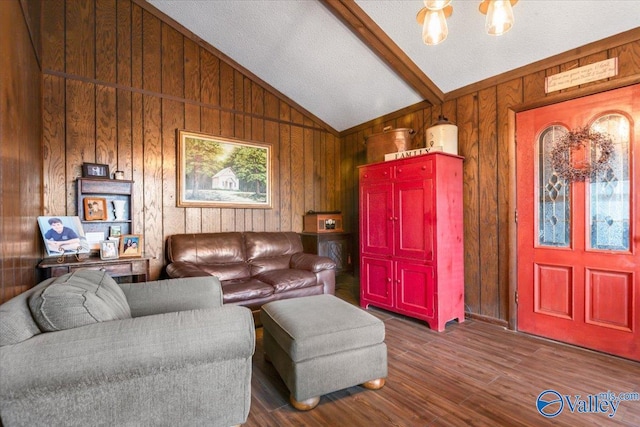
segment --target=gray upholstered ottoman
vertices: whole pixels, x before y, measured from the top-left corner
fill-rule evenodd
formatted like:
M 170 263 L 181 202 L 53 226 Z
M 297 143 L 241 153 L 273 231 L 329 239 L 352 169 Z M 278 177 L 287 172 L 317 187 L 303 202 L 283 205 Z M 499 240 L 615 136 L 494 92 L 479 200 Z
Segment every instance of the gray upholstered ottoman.
M 290 391 L 290 400 L 293 406 L 300 410 L 314 409 L 322 395 L 360 384 L 369 389 L 378 389 L 384 386 L 387 373 L 387 349 L 384 342 L 385 330 L 383 322 L 365 311 L 332 295 L 325 294 L 270 302 L 262 306 L 261 315 L 265 356 L 275 367 Z

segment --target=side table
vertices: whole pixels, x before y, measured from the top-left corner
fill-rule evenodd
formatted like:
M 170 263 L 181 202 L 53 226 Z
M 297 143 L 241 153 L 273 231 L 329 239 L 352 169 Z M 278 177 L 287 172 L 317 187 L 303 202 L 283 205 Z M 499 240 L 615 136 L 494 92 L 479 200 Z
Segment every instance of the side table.
M 336 272 L 344 272 L 353 270 L 353 266 L 351 254 L 351 245 L 350 238 L 351 234 L 346 232 L 326 232 L 322 233 L 302 232 L 300 234 L 305 252 L 328 257 L 332 259 L 336 264 Z
M 105 271 L 111 276 L 115 278 L 126 277 L 130 277 L 133 282 L 143 282 L 147 281 L 149 274 L 149 258 L 145 257 L 118 258 L 118 259 L 103 260 L 98 257 L 90 257 L 85 259 L 77 260 L 70 256 L 62 262 L 58 262 L 56 258 L 47 258 L 40 262 L 38 266 L 43 272 L 43 279 L 60 276 L 74 271 L 80 269 L 89 269 Z

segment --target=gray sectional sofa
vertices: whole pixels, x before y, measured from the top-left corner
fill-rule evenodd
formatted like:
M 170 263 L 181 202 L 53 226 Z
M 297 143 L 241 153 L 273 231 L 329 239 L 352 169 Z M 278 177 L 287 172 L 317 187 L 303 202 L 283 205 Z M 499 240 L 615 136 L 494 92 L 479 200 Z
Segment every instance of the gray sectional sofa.
M 250 409 L 251 360 L 255 347 L 255 331 L 251 311 L 243 306 L 223 306 L 221 289 L 218 279 L 212 276 L 119 285 L 104 272 L 80 270 L 61 277 L 48 280 L 0 305 L 0 418 L 3 426 L 229 426 L 245 423 Z

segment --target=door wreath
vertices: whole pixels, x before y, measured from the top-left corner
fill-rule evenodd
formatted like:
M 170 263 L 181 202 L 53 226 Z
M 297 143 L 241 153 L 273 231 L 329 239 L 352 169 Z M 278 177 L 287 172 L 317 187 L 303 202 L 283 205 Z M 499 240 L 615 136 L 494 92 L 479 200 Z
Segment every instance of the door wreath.
M 609 166 L 609 161 L 614 149 L 612 139 L 605 134 L 597 131 L 592 130 L 587 126 L 572 130 L 556 140 L 551 152 L 551 158 L 552 166 L 558 176 L 568 181 L 583 181 L 590 176 L 605 171 Z M 584 163 L 577 167 L 571 164 L 571 151 L 581 147 L 588 149 L 592 147 L 599 149 L 600 155 L 594 162 Z

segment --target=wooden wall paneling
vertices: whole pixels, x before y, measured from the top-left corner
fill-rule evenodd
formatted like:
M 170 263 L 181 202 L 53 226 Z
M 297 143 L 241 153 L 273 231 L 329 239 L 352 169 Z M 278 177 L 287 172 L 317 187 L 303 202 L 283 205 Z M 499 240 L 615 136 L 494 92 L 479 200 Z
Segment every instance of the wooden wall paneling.
M 458 112 L 459 105 L 457 100 L 450 100 L 443 103 L 441 107 L 441 110 L 439 114 L 443 115 L 451 121 L 455 123 Z M 436 115 L 434 122 L 438 120 L 438 118 Z
M 280 154 L 279 125 L 276 120 L 279 118 L 279 101 L 271 92 L 266 92 L 264 96 L 264 112 L 266 119 L 264 125 L 264 141 L 270 144 L 272 152 L 271 157 L 271 192 L 272 208 L 265 211 L 265 231 L 280 231 Z
M 348 213 L 357 212 L 358 196 L 358 172 L 355 161 L 356 153 L 356 142 L 357 134 L 351 134 L 346 138 L 341 140 L 341 171 L 344 183 L 343 200 L 343 219 L 345 222 L 345 230 L 355 232 L 357 221 L 354 216 Z M 353 242 L 357 248 L 357 235 Z
M 264 119 L 262 118 L 264 115 L 264 89 L 255 83 L 250 81 L 249 81 L 251 92 L 251 110 L 252 115 L 250 119 L 251 125 L 251 133 L 250 138 L 255 141 L 264 142 Z M 250 229 L 254 231 L 265 231 L 265 209 L 253 209 L 251 217 L 252 221 Z
M 509 263 L 510 253 L 510 233 L 515 224 L 514 220 L 515 212 L 510 209 L 510 194 L 512 190 L 512 183 L 510 179 L 511 162 L 510 153 L 515 151 L 515 147 L 511 147 L 512 142 L 510 138 L 509 118 L 511 114 L 510 107 L 521 104 L 523 99 L 523 79 L 515 79 L 497 86 L 497 113 L 498 147 L 497 170 L 498 184 L 497 203 L 499 235 L 499 244 L 497 256 L 499 261 L 499 294 L 500 314 L 499 319 L 509 320 L 509 300 L 515 296 L 509 294 L 510 267 Z
M 162 102 L 162 190 L 162 226 L 164 239 L 160 247 L 163 251 L 166 237 L 173 234 L 180 234 L 185 232 L 185 208 L 177 208 L 177 148 L 176 129 L 184 129 L 184 102 L 176 101 L 164 98 Z M 185 74 L 184 65 L 185 61 L 183 36 L 168 25 L 162 24 L 161 29 L 162 61 L 162 92 L 171 96 L 184 98 Z
M 62 215 L 66 213 L 67 200 L 65 196 L 66 192 L 66 171 L 65 156 L 66 150 L 65 131 L 65 112 L 66 108 L 65 99 L 66 84 L 63 78 L 50 75 L 43 75 L 43 173 L 46 178 L 44 183 L 42 196 L 43 202 L 43 215 Z
M 65 11 L 65 28 L 74 30 L 65 32 L 65 50 L 66 72 L 72 74 L 88 78 L 95 78 L 95 36 L 94 32 L 95 22 L 95 17 L 94 2 L 91 0 L 67 0 Z
M 116 170 L 118 162 L 118 133 L 116 88 L 98 85 L 96 87 L 96 132 L 95 137 L 96 141 L 95 160 L 97 163 L 108 164 L 110 173 Z
M 303 196 L 304 201 L 303 206 L 303 214 L 309 210 L 320 210 L 316 208 L 318 205 L 316 201 L 321 193 L 320 184 L 321 179 L 314 180 L 314 176 L 316 176 L 316 167 L 318 162 L 318 158 L 316 154 L 315 147 L 318 145 L 314 139 L 314 131 L 309 128 L 303 128 L 303 162 L 304 186 L 305 190 Z
M 116 0 L 95 0 L 95 78 L 100 81 L 112 83 L 117 81 L 116 75 L 117 59 L 116 54 L 117 40 L 116 17 L 117 19 L 116 6 Z
M 481 309 L 480 269 L 480 249 L 479 245 L 480 239 L 479 230 L 480 226 L 479 203 L 479 153 L 477 129 L 477 95 L 473 94 L 462 97 L 457 100 L 457 111 L 458 141 L 459 154 L 465 158 L 463 169 L 464 228 L 465 290 L 465 302 L 472 313 L 478 313 Z
M 81 166 L 83 162 L 95 162 L 95 132 L 96 128 L 95 109 L 95 93 L 96 89 L 94 84 L 73 80 L 66 80 L 66 158 L 66 177 L 65 182 L 67 186 L 66 194 L 57 194 L 52 197 L 66 198 L 66 208 L 64 212 L 56 212 L 52 215 L 80 215 L 77 211 L 75 179 L 81 175 Z
M 326 148 L 325 154 L 323 158 L 325 165 L 323 182 L 325 182 L 324 189 L 325 198 L 324 209 L 329 210 L 336 210 L 340 207 L 336 199 L 337 194 L 340 190 L 338 169 L 335 166 L 335 158 L 340 153 L 336 149 L 336 145 L 333 135 L 325 133 L 323 138 Z
M 193 41 L 187 38 L 183 37 L 183 49 L 184 55 L 183 62 L 184 76 L 184 96 L 186 100 L 201 102 L 201 87 L 202 81 L 200 59 L 200 47 Z M 194 103 L 187 103 L 185 107 L 192 108 L 194 113 L 199 110 L 199 105 Z M 185 124 L 187 129 L 199 130 L 199 116 L 197 125 L 191 126 L 189 122 Z M 215 67 L 215 81 L 219 81 L 218 76 L 218 67 Z M 216 101 L 214 105 L 218 105 L 219 96 L 215 96 Z M 192 113 L 193 119 L 196 120 L 196 114 Z
M 244 114 L 243 114 L 245 106 L 244 103 L 244 97 L 245 93 L 244 88 L 244 83 L 245 79 L 243 74 L 236 70 L 234 70 L 233 81 L 233 97 L 234 102 L 232 107 L 235 113 L 234 116 L 234 122 L 233 133 L 226 136 L 237 137 L 235 138 L 244 139 L 245 127 Z
M 221 107 L 219 132 L 218 134 L 227 137 L 233 137 L 235 128 L 235 116 L 232 112 L 235 105 L 235 69 L 225 62 L 220 61 L 219 66 L 219 102 Z M 220 210 L 220 231 L 232 231 L 236 230 L 235 217 L 234 209 L 224 208 Z
M 291 129 L 291 156 L 290 161 L 291 183 L 291 190 L 290 194 L 291 202 L 291 228 L 284 231 L 294 231 L 298 232 L 302 231 L 303 217 L 305 210 L 304 202 L 305 198 L 304 154 L 303 127 L 292 124 Z M 310 189 L 314 188 L 311 184 Z
M 132 92 L 122 89 L 117 89 L 116 94 L 117 110 L 116 114 L 117 124 L 117 160 L 116 169 L 125 172 L 125 179 L 133 179 L 132 144 Z
M 279 188 L 280 190 L 280 229 L 283 231 L 292 231 L 292 202 L 291 191 L 292 187 L 291 164 L 291 126 L 287 123 L 281 123 L 279 131 L 280 159 L 280 176 L 279 174 L 280 184 Z M 285 102 L 280 102 L 279 112 L 281 121 L 286 122 L 290 121 L 291 108 Z
M 216 232 L 223 231 L 222 223 L 221 221 L 223 209 L 217 208 L 201 208 L 201 228 L 203 232 Z M 218 135 L 220 132 L 220 126 L 221 114 L 219 110 L 214 108 L 209 108 L 201 107 L 201 127 L 203 132 L 213 135 Z M 198 208 L 186 208 L 190 210 Z
M 182 129 L 184 126 L 184 103 L 177 101 L 166 99 L 162 99 L 162 201 L 162 224 L 164 238 L 174 234 L 180 234 L 185 232 L 186 227 L 185 208 L 177 207 L 177 176 L 176 129 Z M 164 246 L 164 240 L 160 247 L 163 251 Z
M 160 20 L 145 10 L 142 17 L 142 64 L 143 68 L 142 73 L 142 88 L 149 91 L 160 93 L 162 89 L 162 56 L 161 29 L 162 25 Z
M 479 173 L 478 177 L 479 195 L 479 218 L 481 226 L 479 228 L 481 261 L 480 268 L 480 289 L 481 315 L 496 318 L 500 318 L 500 294 L 498 249 L 500 234 L 498 223 L 497 196 L 498 192 L 497 159 L 498 154 L 496 88 L 491 87 L 478 92 L 478 159 Z
M 615 77 L 620 78 L 630 76 L 640 73 L 640 40 L 636 40 L 622 45 L 609 50 L 609 58 L 618 57 L 618 75 Z
M 22 1 L 0 2 L 0 35 L 2 55 L 0 59 L 0 97 L 3 101 L 0 112 L 0 195 L 2 202 L 0 218 L 0 304 L 37 284 L 35 267 L 41 254 L 42 243 L 36 219 L 42 211 L 42 97 L 42 83 L 38 52 L 38 41 L 32 43 L 31 35 L 38 32 L 32 26 L 40 21 L 39 7 L 31 7 Z
M 144 193 L 144 231 L 140 230 L 138 234 L 144 234 L 144 248 L 145 254 L 151 257 L 149 268 L 152 277 L 158 277 L 163 266 L 164 261 L 162 256 L 163 246 L 163 202 L 162 197 L 163 181 L 162 158 L 163 154 L 162 147 L 161 99 L 155 96 L 143 95 L 143 159 L 144 179 L 142 188 Z M 145 78 L 146 82 L 152 86 L 156 84 L 152 79 Z
M 184 128 L 190 130 L 201 131 L 201 108 L 199 104 L 195 103 L 201 101 L 200 47 L 196 43 L 184 37 L 184 97 L 195 102 L 186 102 L 184 105 Z M 184 208 L 185 222 L 185 233 L 197 233 L 202 232 L 202 208 L 194 207 Z M 219 112 L 215 112 L 218 118 L 217 122 L 219 123 Z M 177 153 L 177 144 L 173 151 Z
M 65 0 L 51 0 L 42 2 L 42 16 L 47 18 L 41 20 L 42 35 L 44 48 L 42 52 L 42 68 L 59 71 L 65 71 Z
M 234 70 L 234 125 L 233 132 L 230 136 L 240 139 L 244 139 L 245 129 L 245 77 L 239 70 Z M 235 225 L 234 226 L 236 231 L 246 231 L 246 225 L 245 218 L 247 210 L 238 208 L 230 210 L 233 213 Z
M 199 78 L 199 83 L 192 82 L 188 77 L 186 83 L 194 86 L 190 92 L 195 92 L 200 87 L 199 98 L 193 98 L 201 100 L 203 104 L 213 106 L 222 106 L 230 109 L 233 108 L 233 69 L 225 63 L 221 63 L 219 59 L 209 52 L 203 49 L 199 49 L 199 67 L 197 68 L 191 64 L 184 70 L 188 70 L 194 79 Z M 221 133 L 220 128 L 209 130 L 217 135 Z
M 145 181 L 144 152 L 144 115 L 143 94 L 133 92 L 132 95 L 132 149 L 131 153 L 132 173 L 132 178 L 135 182 L 134 187 L 133 203 L 134 209 L 134 219 L 133 228 L 135 233 L 139 234 L 144 233 L 146 220 L 144 208 L 145 194 Z
M 162 69 L 161 81 L 162 93 L 176 97 L 183 98 L 184 96 L 185 77 L 184 64 L 184 49 L 183 36 L 167 24 L 161 24 L 161 71 Z
M 116 79 L 117 83 L 126 86 L 131 86 L 132 66 L 132 3 L 124 1 L 116 1 L 116 66 Z
M 143 88 L 143 32 L 144 28 L 143 17 L 143 11 L 140 6 L 130 3 L 132 7 L 131 16 L 131 86 L 135 88 Z
M 546 76 L 550 75 L 547 70 L 540 70 L 540 71 L 533 73 L 527 75 L 523 77 L 523 81 L 524 101 L 534 100 L 542 98 L 546 96 L 545 89 L 545 80 Z

